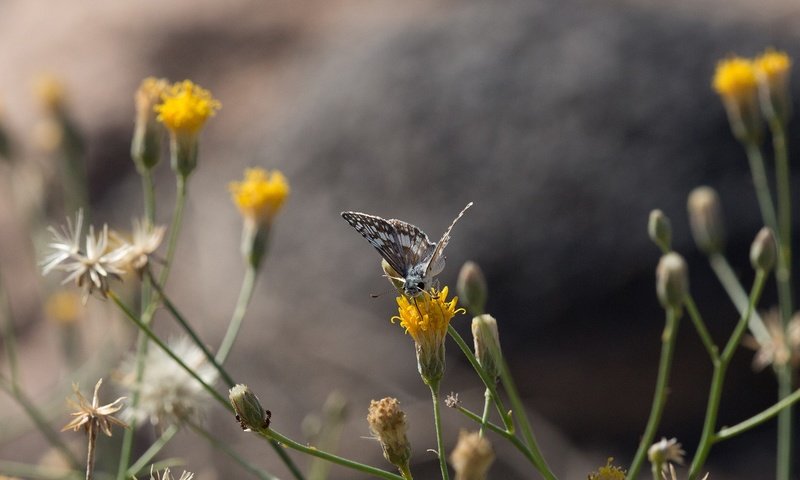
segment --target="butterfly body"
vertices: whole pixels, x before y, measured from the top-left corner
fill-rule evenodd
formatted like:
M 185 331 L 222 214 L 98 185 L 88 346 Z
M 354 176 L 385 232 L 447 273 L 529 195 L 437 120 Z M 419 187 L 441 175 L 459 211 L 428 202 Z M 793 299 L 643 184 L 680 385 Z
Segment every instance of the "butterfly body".
M 412 224 L 396 219 L 387 220 L 377 216 L 352 211 L 342 212 L 341 216 L 376 249 L 398 276 L 393 278 L 402 284 L 403 293 L 409 297 L 416 297 L 431 286 L 434 277 L 443 270 L 445 261 L 443 251 L 450 238 L 450 231 L 457 221 L 472 204 L 471 201 L 459 214 L 439 241 L 434 244 L 422 230 Z

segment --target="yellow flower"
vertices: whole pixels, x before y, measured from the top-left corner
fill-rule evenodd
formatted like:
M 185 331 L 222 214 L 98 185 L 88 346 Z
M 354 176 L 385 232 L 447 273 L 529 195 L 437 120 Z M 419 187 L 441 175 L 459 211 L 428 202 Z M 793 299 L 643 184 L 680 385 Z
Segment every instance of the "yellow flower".
M 63 83 L 55 76 L 51 74 L 42 74 L 36 79 L 34 87 L 35 93 L 42 104 L 47 110 L 58 110 L 63 106 L 65 95 L 65 89 Z
M 787 53 L 768 48 L 764 53 L 754 60 L 755 69 L 757 74 L 762 110 L 768 119 L 777 119 L 786 124 L 791 112 L 791 103 L 789 89 L 789 74 L 792 62 Z
M 784 52 L 771 49 L 767 49 L 763 54 L 755 58 L 754 63 L 755 68 L 759 75 L 763 74 L 769 82 L 774 80 L 787 75 L 792 63 L 788 55 Z
M 391 318 L 392 322 L 399 320 L 401 326 L 414 339 L 416 346 L 419 371 L 426 383 L 438 382 L 444 371 L 444 343 L 450 321 L 456 313 L 465 313 L 464 308 L 456 308 L 458 297 L 453 297 L 448 303 L 447 298 L 450 289 L 446 286 L 440 291 L 432 290 L 412 299 L 405 296 L 397 296 L 398 315 Z
M 55 323 L 61 325 L 72 325 L 78 322 L 82 312 L 80 296 L 73 291 L 67 291 L 65 290 L 54 293 L 47 298 L 45 305 L 45 310 L 47 317 Z
M 221 108 L 221 103 L 213 97 L 209 91 L 202 88 L 189 80 L 185 80 L 169 87 L 162 95 L 162 103 L 154 107 L 158 114 L 158 118 L 173 134 L 196 134 L 203 126 L 208 118 L 215 115 L 216 111 Z
M 134 134 L 131 149 L 132 157 L 140 171 L 145 171 L 158 163 L 163 129 L 158 126 L 155 107 L 161 100 L 169 85 L 167 80 L 148 77 L 142 81 L 135 94 L 136 117 Z
M 626 471 L 613 465 L 612 466 L 613 458 L 608 458 L 606 466 L 600 468 L 595 472 L 590 473 L 588 476 L 588 480 L 625 480 Z
M 755 143 L 760 139 L 761 129 L 761 120 L 758 103 L 758 84 L 756 70 L 753 61 L 740 57 L 732 57 L 718 62 L 712 84 L 713 88 L 720 96 L 724 104 L 731 127 L 735 137 L 743 143 Z
M 254 168 L 245 170 L 244 180 L 240 182 L 230 182 L 229 187 L 233 200 L 246 221 L 268 226 L 279 211 L 290 191 L 288 181 L 280 171 L 275 170 L 271 172 L 260 168 Z
M 732 57 L 718 62 L 713 80 L 713 88 L 720 95 L 724 97 L 732 97 L 741 98 L 750 95 L 755 94 L 757 86 L 756 70 L 752 61 L 741 57 Z

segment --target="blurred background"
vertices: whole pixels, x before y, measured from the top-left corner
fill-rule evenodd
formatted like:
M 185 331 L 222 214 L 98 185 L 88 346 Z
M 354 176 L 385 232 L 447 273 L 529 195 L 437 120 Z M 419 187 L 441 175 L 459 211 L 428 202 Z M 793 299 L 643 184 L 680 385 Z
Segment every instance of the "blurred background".
M 60 224 L 68 214 L 41 132 L 42 108 L 34 93 L 37 77 L 51 75 L 63 82 L 68 109 L 84 137 L 93 223 L 125 226 L 142 211 L 141 188 L 129 152 L 134 116 L 133 93 L 144 77 L 189 78 L 211 91 L 224 105 L 202 134 L 198 170 L 190 177 L 188 210 L 168 291 L 209 345 L 219 345 L 234 305 L 244 269 L 239 252 L 241 220 L 226 187 L 248 167 L 279 168 L 288 177 L 293 191 L 273 231 L 271 247 L 243 328 L 228 364 L 235 381 L 249 384 L 273 415 L 273 426 L 293 438 L 304 439 L 304 418 L 319 413 L 334 390 L 346 398 L 347 413 L 338 452 L 389 469 L 364 420 L 370 399 L 397 396 L 407 413 L 417 478 L 434 478 L 437 471 L 429 394 L 417 373 L 412 340 L 388 320 L 396 312 L 394 297 L 382 278 L 377 254 L 338 214 L 347 209 L 410 221 L 436 239 L 468 200 L 476 203 L 455 228 L 440 282 L 453 286 L 461 263 L 472 259 L 482 266 L 490 286 L 488 309 L 498 320 L 503 348 L 528 407 L 543 452 L 560 479 L 580 479 L 613 457 L 622 465 L 629 463 L 647 419 L 656 373 L 664 315 L 654 295 L 654 269 L 660 253 L 645 234 L 649 210 L 660 207 L 672 219 L 675 247 L 690 262 L 692 290 L 716 340 L 726 339 L 738 316 L 689 236 L 684 198 L 692 188 L 705 183 L 719 189 L 727 219 L 729 259 L 747 287 L 753 279 L 746 251 L 761 225 L 744 153 L 731 136 L 723 108 L 709 85 L 717 60 L 733 52 L 750 57 L 773 45 L 798 59 L 800 10 L 791 0 L 686 0 L 682 1 L 602 0 L 388 1 L 384 0 L 63 2 L 4 0 L 0 5 L 0 120 L 8 130 L 18 161 L 48 172 L 42 185 L 11 174 L 20 167 L 4 165 L 0 205 L 0 273 L 14 316 L 24 387 L 58 428 L 68 421 L 63 399 L 77 380 L 86 393 L 100 375 L 108 377 L 134 345 L 135 334 L 109 303 L 92 297 L 78 334 L 84 361 L 104 354 L 104 363 L 81 368 L 61 361 L 62 330 L 47 320 L 42 306 L 57 278 L 41 279 L 25 218 L 25 204 L 43 198 L 50 224 Z M 658 436 L 677 437 L 691 455 L 700 435 L 711 368 L 701 344 L 687 321 L 680 333 L 668 405 Z M 774 474 L 774 422 L 713 449 L 708 466 L 714 480 L 768 478 Z M 742 348 L 730 370 L 719 425 L 735 424 L 776 401 L 774 375 L 751 371 L 752 352 Z M 37 463 L 45 457 L 46 443 L 7 396 L 0 396 L 0 459 Z M 182 458 L 199 479 L 248 478 L 239 467 L 188 431 L 179 434 L 163 455 Z M 207 414 L 207 427 L 252 461 L 285 479 L 287 472 L 266 444 L 245 433 L 216 405 Z M 480 410 L 484 391 L 453 344 L 442 391 L 455 391 L 468 408 Z M 497 456 L 490 478 L 534 478 L 521 456 L 495 438 Z M 164 162 L 156 171 L 159 221 L 168 224 L 175 192 L 173 174 Z M 443 411 L 446 443 L 450 449 L 467 421 L 455 411 Z M 151 427 L 137 433 L 137 453 L 157 436 Z M 166 338 L 176 330 L 162 312 L 155 325 Z M 367 478 L 333 466 L 330 479 Z M 467 336 L 470 320 L 464 315 L 453 322 Z M 108 447 L 105 464 L 115 465 L 118 447 Z M 796 130 L 790 129 L 790 151 L 799 151 Z M 776 302 L 771 284 L 761 305 Z M 79 435 L 62 433 L 82 452 Z

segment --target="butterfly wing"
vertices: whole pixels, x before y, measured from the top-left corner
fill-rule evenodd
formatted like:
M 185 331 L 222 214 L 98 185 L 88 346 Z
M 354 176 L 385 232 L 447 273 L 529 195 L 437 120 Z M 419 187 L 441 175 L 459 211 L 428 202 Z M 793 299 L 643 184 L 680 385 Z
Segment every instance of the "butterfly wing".
M 397 235 L 399 247 L 407 266 L 411 268 L 416 265 L 420 265 L 431 255 L 435 248 L 435 244 L 432 243 L 424 232 L 417 227 L 409 223 L 395 219 L 387 220 L 394 228 Z
M 425 271 L 426 271 L 426 277 L 432 277 L 438 275 L 443 270 L 445 263 L 445 259 L 443 252 L 450 239 L 450 234 L 452 229 L 456 223 L 473 204 L 473 202 L 469 202 L 462 210 L 451 223 L 435 246 L 430 257 L 426 259 L 427 263 Z
M 395 271 L 404 278 L 408 272 L 410 265 L 406 259 L 406 255 L 401 245 L 401 239 L 394 225 L 381 217 L 357 212 L 341 212 L 342 217 L 372 245 Z

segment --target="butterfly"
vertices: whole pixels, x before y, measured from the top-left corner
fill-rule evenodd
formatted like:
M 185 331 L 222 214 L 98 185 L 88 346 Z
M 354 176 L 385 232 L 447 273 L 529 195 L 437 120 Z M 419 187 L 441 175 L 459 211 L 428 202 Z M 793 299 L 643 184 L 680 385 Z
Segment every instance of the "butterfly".
M 378 216 L 349 211 L 341 213 L 342 217 L 371 244 L 399 276 L 389 278 L 402 285 L 403 293 L 408 297 L 417 297 L 430 286 L 434 277 L 442 271 L 445 265 L 445 258 L 443 252 L 450 239 L 450 232 L 456 223 L 474 203 L 470 202 L 459 213 L 436 244 L 432 243 L 423 231 L 410 223 L 395 219 L 386 220 Z

